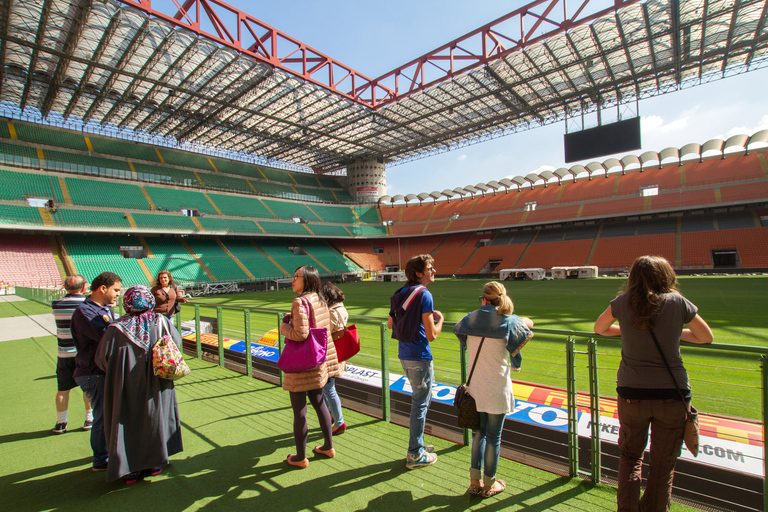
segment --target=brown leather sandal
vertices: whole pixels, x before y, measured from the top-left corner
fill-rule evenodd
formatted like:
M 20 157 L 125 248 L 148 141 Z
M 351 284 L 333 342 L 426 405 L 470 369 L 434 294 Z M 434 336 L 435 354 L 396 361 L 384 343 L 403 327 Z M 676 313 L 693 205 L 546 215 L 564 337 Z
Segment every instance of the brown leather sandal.
M 482 497 L 487 498 L 491 497 L 502 492 L 506 489 L 506 482 L 502 480 L 497 480 L 494 485 L 489 488 L 484 488 L 482 492 Z M 493 489 L 497 484 L 502 488 Z

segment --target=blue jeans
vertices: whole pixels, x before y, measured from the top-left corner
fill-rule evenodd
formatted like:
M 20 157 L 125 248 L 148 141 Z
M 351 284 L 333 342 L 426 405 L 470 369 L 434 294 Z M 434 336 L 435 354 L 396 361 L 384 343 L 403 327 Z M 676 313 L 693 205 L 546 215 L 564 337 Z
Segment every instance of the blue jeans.
M 329 377 L 326 385 L 322 388 L 323 398 L 326 406 L 333 417 L 333 426 L 338 427 L 344 424 L 342 409 L 340 400 L 335 387 L 335 377 Z
M 410 434 L 408 454 L 414 456 L 419 456 L 424 449 L 424 431 L 428 409 L 431 399 L 431 390 L 434 379 L 433 361 L 421 361 L 401 360 L 401 364 L 412 389 L 412 400 L 410 418 Z
M 85 393 L 89 400 L 93 411 L 93 423 L 90 435 L 91 447 L 94 455 L 93 466 L 97 466 L 102 465 L 108 461 L 108 453 L 104 429 L 104 401 L 105 375 L 90 375 L 74 378 L 77 383 Z
M 505 414 L 491 414 L 480 412 L 481 424 L 480 430 L 473 431 L 473 440 L 471 454 L 471 461 L 470 478 L 474 480 L 480 480 L 483 467 L 482 475 L 483 485 L 489 487 L 494 484 L 500 453 L 500 448 L 501 434 L 503 427 L 505 418 Z

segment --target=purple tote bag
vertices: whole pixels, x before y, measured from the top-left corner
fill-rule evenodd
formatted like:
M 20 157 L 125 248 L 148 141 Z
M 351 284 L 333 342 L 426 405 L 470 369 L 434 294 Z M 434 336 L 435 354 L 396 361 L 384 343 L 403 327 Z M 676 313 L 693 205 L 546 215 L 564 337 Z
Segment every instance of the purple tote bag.
M 307 339 L 303 341 L 297 341 L 286 338 L 284 346 L 277 363 L 278 368 L 286 373 L 299 373 L 319 368 L 326 360 L 328 336 L 328 328 L 316 328 L 314 321 L 314 313 L 307 303 L 307 299 L 302 297 L 301 300 L 302 304 L 307 311 L 310 323 L 310 330 Z

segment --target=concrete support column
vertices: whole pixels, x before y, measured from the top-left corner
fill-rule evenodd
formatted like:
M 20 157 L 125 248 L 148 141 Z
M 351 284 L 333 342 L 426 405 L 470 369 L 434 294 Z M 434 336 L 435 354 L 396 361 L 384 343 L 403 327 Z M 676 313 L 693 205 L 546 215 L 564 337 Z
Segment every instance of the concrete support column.
M 347 188 L 350 195 L 354 198 L 364 202 L 376 203 L 380 197 L 386 193 L 386 178 L 385 163 L 375 160 L 365 160 L 363 161 L 357 161 L 347 167 Z

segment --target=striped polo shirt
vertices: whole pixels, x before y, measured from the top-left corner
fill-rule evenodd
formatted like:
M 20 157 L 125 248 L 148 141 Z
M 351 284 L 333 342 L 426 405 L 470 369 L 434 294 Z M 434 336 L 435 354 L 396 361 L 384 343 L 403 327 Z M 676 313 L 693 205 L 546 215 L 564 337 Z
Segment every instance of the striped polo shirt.
M 69 294 L 62 298 L 52 301 L 52 305 L 53 315 L 56 323 L 58 344 L 58 357 L 67 358 L 72 358 L 76 356 L 77 352 L 71 330 L 71 321 L 74 311 L 85 301 L 85 296 L 78 294 Z

